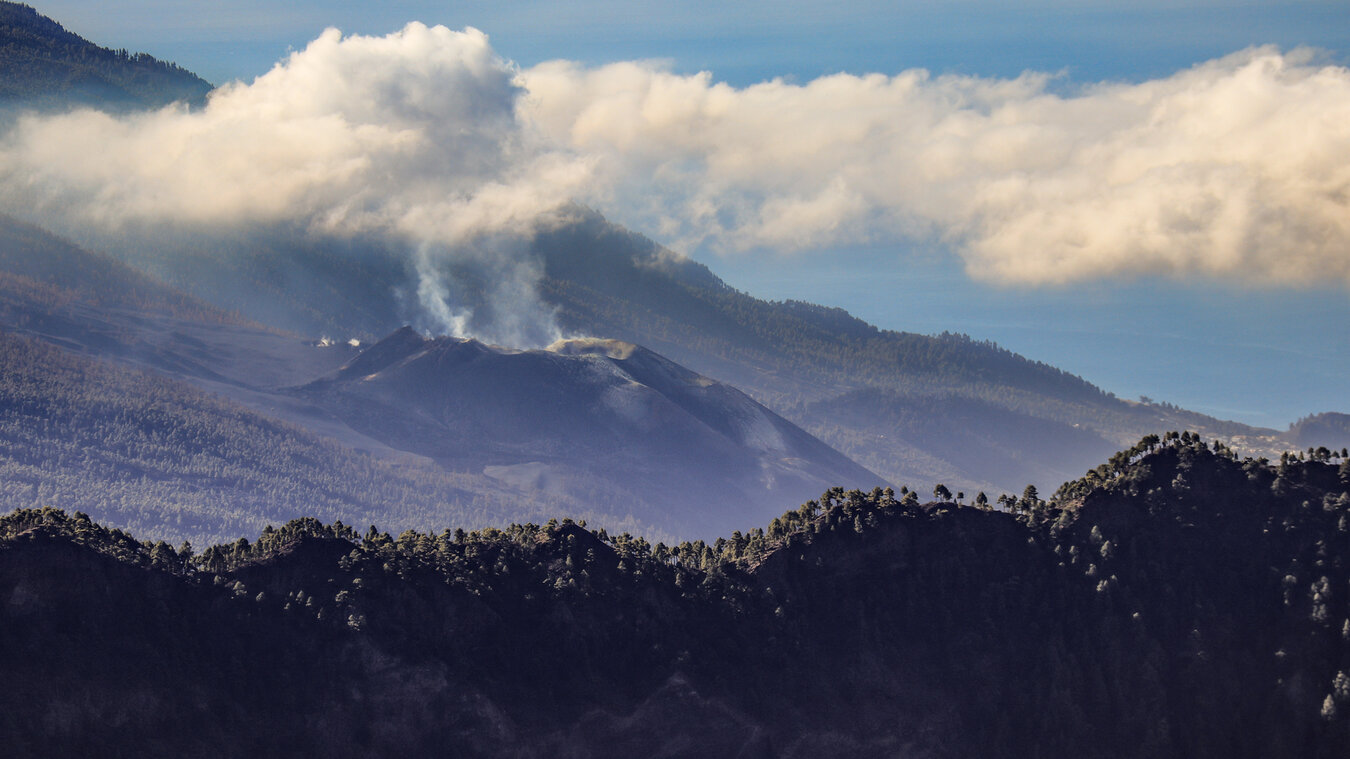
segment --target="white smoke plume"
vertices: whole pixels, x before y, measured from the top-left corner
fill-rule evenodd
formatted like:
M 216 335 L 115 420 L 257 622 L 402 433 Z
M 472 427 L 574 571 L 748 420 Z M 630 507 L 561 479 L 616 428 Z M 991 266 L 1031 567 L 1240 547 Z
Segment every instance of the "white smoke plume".
M 492 261 L 491 249 L 511 258 L 523 247 L 515 242 L 589 184 L 587 159 L 544 143 L 518 122 L 516 71 L 494 54 L 485 35 L 474 29 L 459 32 L 414 23 L 387 37 L 345 37 L 333 28 L 250 84 L 232 83 L 213 92 L 204 110 L 174 108 L 116 117 L 92 110 L 21 118 L 0 147 L 0 199 L 6 207 L 63 231 L 82 230 L 81 236 L 114 235 L 124 228 L 296 226 L 321 235 L 384 235 L 412 250 L 428 327 L 435 331 L 465 330 L 476 323 L 480 335 L 498 342 L 549 342 L 557 334 L 530 336 L 502 322 L 472 318 L 467 302 L 449 303 L 445 267 L 477 261 L 489 262 L 496 275 L 537 278 L 538 274 L 519 262 Z M 530 283 L 482 277 L 493 284 L 493 296 L 527 298 L 501 312 L 542 314 Z
M 77 227 L 113 235 L 124 226 L 222 227 L 278 224 L 329 234 L 383 235 L 409 249 L 428 328 L 534 343 L 555 337 L 546 310 L 532 293 L 540 271 L 525 256 L 527 236 L 575 202 L 587 203 L 684 251 L 810 250 L 863 241 L 938 240 L 963 257 L 972 276 L 1008 283 L 1053 284 L 1120 275 L 1205 276 L 1269 285 L 1350 284 L 1350 70 L 1320 63 L 1312 52 L 1254 48 L 1152 82 L 1095 84 L 1063 95 L 1050 75 L 1028 74 L 1012 80 L 906 72 L 895 75 L 834 75 L 799 85 L 776 80 L 740 89 L 715 82 L 711 74 L 677 75 L 656 64 L 633 62 L 590 68 L 560 60 L 522 71 L 495 55 L 484 33 L 413 24 L 385 37 L 344 36 L 332 29 L 251 83 L 231 83 L 213 93 L 206 107 L 114 116 L 88 110 L 19 119 L 0 144 L 0 200 L 9 211 L 68 230 Z M 493 292 L 475 301 L 459 278 L 472 265 Z

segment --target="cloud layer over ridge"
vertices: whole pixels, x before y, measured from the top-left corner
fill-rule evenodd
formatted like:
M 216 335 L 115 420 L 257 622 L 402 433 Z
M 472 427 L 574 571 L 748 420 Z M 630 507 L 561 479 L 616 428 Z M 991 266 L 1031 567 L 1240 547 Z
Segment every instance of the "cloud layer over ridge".
M 1051 284 L 1123 274 L 1206 275 L 1259 283 L 1306 284 L 1335 279 L 1350 285 L 1350 70 L 1315 64 L 1311 52 L 1259 48 L 1234 54 L 1162 79 L 1138 84 L 1099 84 L 1070 96 L 1053 94 L 1047 75 L 1027 74 L 1011 81 L 907 71 L 892 77 L 837 75 L 798 85 L 774 81 L 738 90 L 712 81 L 710 75 L 678 76 L 644 64 L 622 63 L 589 70 L 562 61 L 522 72 L 541 131 L 596 159 L 607 181 L 649 201 L 629 211 L 672 238 L 725 249 L 802 248 L 933 235 L 946 239 L 979 278 L 1025 284 Z
M 176 227 L 287 224 L 332 234 L 384 234 L 411 251 L 424 305 L 444 330 L 465 332 L 466 315 L 451 297 L 441 259 L 496 261 L 506 293 L 519 298 L 536 275 L 515 241 L 577 200 L 683 251 L 811 250 L 862 242 L 942 241 L 964 260 L 972 275 L 995 282 L 1042 285 L 1124 275 L 1200 276 L 1279 285 L 1350 284 L 1350 70 L 1319 63 L 1311 52 L 1253 48 L 1151 82 L 1099 84 L 1060 94 L 1049 75 L 1028 73 L 1014 80 L 904 72 L 891 76 L 838 74 L 799 85 L 776 80 L 740 89 L 716 82 L 710 74 L 678 75 L 655 63 L 629 62 L 590 68 L 559 60 L 521 71 L 494 53 L 485 34 L 412 24 L 386 37 L 345 37 L 332 29 L 254 81 L 219 88 L 204 109 L 112 116 L 88 110 L 19 119 L 0 147 L 0 202 L 22 216 L 112 233 L 124 225 Z

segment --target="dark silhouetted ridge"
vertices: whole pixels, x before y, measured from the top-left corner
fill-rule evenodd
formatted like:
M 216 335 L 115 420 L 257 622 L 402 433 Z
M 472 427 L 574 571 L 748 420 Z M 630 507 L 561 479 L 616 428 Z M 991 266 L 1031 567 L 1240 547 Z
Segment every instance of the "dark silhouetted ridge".
M 1242 458 L 1189 432 L 1147 437 L 1045 500 L 1030 491 L 994 510 L 894 493 L 833 490 L 760 526 L 707 543 L 657 544 L 566 520 L 465 531 L 385 533 L 305 518 L 200 551 L 143 540 L 58 509 L 24 510 L 0 518 L 0 708 L 10 757 L 97 754 L 248 756 L 279 751 L 293 755 L 511 757 L 521 756 L 994 757 L 1056 756 L 1177 758 L 1340 757 L 1350 737 L 1349 583 L 1350 462 L 1332 453 L 1267 462 Z

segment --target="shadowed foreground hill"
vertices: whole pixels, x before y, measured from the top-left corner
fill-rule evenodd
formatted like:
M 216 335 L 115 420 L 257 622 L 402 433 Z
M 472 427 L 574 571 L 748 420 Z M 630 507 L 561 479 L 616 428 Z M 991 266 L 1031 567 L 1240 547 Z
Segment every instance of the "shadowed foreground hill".
M 16 512 L 0 520 L 0 680 L 0 724 L 13 756 L 116 755 L 545 756 L 963 757 L 968 756 L 1200 757 L 1341 756 L 1350 736 L 1349 462 L 1323 449 L 1273 465 L 1206 446 L 1193 435 L 1146 439 L 1043 502 L 1029 492 L 1008 513 L 837 490 L 756 530 L 708 545 L 652 546 L 642 539 L 591 532 L 569 521 L 462 533 L 389 535 L 303 520 L 191 556 L 54 510 Z

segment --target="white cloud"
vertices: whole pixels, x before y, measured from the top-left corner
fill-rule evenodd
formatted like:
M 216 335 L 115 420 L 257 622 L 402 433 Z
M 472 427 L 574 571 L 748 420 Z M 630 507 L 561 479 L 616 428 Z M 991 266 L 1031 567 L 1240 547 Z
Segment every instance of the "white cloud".
M 380 234 L 406 245 L 432 326 L 461 330 L 476 320 L 455 297 L 446 261 L 493 262 L 501 298 L 519 300 L 521 309 L 500 309 L 504 341 L 531 331 L 507 313 L 547 314 L 530 295 L 539 270 L 523 259 L 522 236 L 575 199 L 685 250 L 817 249 L 861 241 L 944 240 L 980 278 L 1024 284 L 1054 284 L 1101 277 L 1153 274 L 1297 285 L 1350 281 L 1350 70 L 1317 64 L 1308 52 L 1255 48 L 1151 82 L 1094 85 L 1069 96 L 1053 92 L 1049 75 L 1030 73 L 1011 80 L 904 72 L 894 75 L 834 75 L 799 85 L 777 80 L 735 89 L 705 74 L 678 76 L 653 63 L 627 62 L 592 68 L 556 61 L 521 71 L 497 57 L 483 33 L 412 24 L 388 37 L 345 37 L 332 29 L 252 83 L 232 83 L 213 94 L 206 108 L 114 116 L 91 111 L 20 119 L 0 148 L 0 203 L 23 215 L 116 234 L 121 226 L 297 225 L 326 233 Z
M 618 204 L 625 219 L 689 245 L 722 249 L 811 248 L 866 239 L 883 241 L 935 234 L 951 242 L 974 276 L 1007 282 L 1050 284 L 1115 275 L 1215 276 L 1258 283 L 1308 284 L 1350 279 L 1350 71 L 1315 64 L 1311 54 L 1258 47 L 1162 79 L 1138 84 L 1102 84 L 1071 95 L 1053 94 L 1045 74 L 1002 80 L 905 72 L 895 76 L 831 76 L 800 85 L 774 81 L 738 90 L 713 82 L 709 75 L 678 76 L 651 65 L 626 63 L 587 70 L 565 61 L 544 64 L 522 73 L 531 106 L 527 112 L 541 130 L 597 161 L 597 175 L 644 204 Z
M 447 259 L 485 260 L 487 246 L 519 251 L 507 238 L 529 234 L 540 219 L 563 205 L 590 182 L 586 158 L 545 146 L 517 122 L 515 69 L 494 54 L 485 35 L 473 28 L 460 32 L 415 23 L 388 37 L 344 37 L 333 28 L 250 84 L 234 83 L 213 92 L 206 107 L 192 113 L 180 107 L 117 117 L 90 110 L 21 119 L 0 148 L 0 198 L 6 206 L 65 230 L 80 229 L 86 236 L 165 227 L 212 229 L 275 224 L 329 234 L 384 234 L 413 252 L 415 268 L 425 276 L 417 288 L 436 329 L 454 329 L 470 318 L 461 305 L 432 302 L 442 290 L 430 277 Z M 484 334 L 488 339 L 513 340 L 517 331 Z M 527 266 L 497 267 L 538 278 Z M 500 287 L 503 294 L 529 290 L 528 284 Z
M 473 202 L 487 183 L 511 183 L 533 159 L 514 126 L 515 88 L 509 68 L 495 57 L 483 33 L 412 25 L 387 38 L 343 37 L 332 29 L 251 84 L 234 83 L 214 92 L 206 109 L 193 114 L 176 108 L 118 118 L 91 111 L 23 120 L 2 159 L 6 175 L 27 177 L 29 191 L 102 220 L 168 218 L 209 223 L 254 220 L 312 218 L 317 224 L 415 226 L 426 203 L 455 205 Z M 511 206 L 489 198 L 481 203 L 510 210 Z

